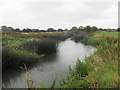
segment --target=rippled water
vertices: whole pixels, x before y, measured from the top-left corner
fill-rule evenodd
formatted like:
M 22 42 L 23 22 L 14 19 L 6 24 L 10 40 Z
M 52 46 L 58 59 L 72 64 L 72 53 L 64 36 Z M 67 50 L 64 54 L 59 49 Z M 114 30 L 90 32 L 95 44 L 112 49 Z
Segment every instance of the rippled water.
M 57 47 L 58 52 L 55 54 L 49 55 L 45 57 L 40 60 L 42 62 L 37 63 L 35 66 L 35 68 L 33 68 L 30 70 L 32 79 L 36 82 L 38 83 L 35 85 L 39 85 L 39 82 L 45 83 L 45 86 L 48 87 L 50 86 L 55 78 L 57 78 L 56 86 L 56 88 L 58 84 L 59 85 L 61 77 L 65 77 L 65 74 L 67 74 L 69 65 L 72 65 L 70 66 L 74 67 L 74 65 L 78 58 L 83 61 L 84 61 L 85 57 L 85 56 L 89 56 L 89 55 L 93 54 L 93 53 L 96 49 L 90 46 L 86 46 L 81 43 L 76 43 L 70 39 L 68 39 L 64 41 L 59 43 L 58 48 Z M 25 76 L 26 72 L 15 71 L 13 72 L 14 71 L 10 71 L 6 73 L 4 73 L 3 83 L 7 86 L 5 87 L 12 87 L 23 88 L 27 87 L 27 84 L 25 80 Z

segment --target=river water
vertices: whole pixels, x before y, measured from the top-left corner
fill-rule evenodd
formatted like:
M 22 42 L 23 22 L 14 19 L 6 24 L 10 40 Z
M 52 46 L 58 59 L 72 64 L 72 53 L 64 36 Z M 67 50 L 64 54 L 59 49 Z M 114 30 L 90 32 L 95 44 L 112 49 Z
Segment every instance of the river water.
M 57 78 L 56 85 L 57 88 L 60 83 L 60 79 L 65 77 L 65 76 L 68 72 L 68 68 L 70 64 L 73 68 L 78 58 L 82 61 L 84 61 L 85 57 L 87 57 L 94 53 L 94 51 L 97 49 L 90 46 L 85 46 L 84 44 L 80 43 L 76 43 L 70 39 L 67 39 L 67 40 L 60 42 L 58 45 L 57 51 L 59 51 L 55 54 L 52 54 L 45 57 L 40 60 L 40 62 L 35 65 L 36 66 L 30 69 L 32 80 L 36 82 L 36 87 L 39 86 L 40 82 L 42 82 L 43 83 L 45 87 L 49 87 L 53 82 L 53 79 L 54 81 L 56 77 Z M 26 72 L 16 71 L 8 71 L 8 72 L 3 74 L 3 83 L 6 87 L 13 88 L 26 88 L 27 86 L 26 79 Z

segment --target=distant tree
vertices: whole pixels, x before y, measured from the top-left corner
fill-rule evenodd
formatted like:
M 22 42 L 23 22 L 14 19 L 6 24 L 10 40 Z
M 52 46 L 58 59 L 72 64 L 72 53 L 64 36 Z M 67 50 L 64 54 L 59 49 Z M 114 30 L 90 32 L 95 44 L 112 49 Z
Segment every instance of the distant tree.
M 77 31 L 77 27 L 75 26 L 71 28 L 71 31 Z
M 7 31 L 7 26 L 3 25 L 5 26 L 1 26 L 1 30 L 5 31 L 6 29 Z
M 23 29 L 22 32 L 32 32 L 32 30 L 28 28 L 27 29 Z
M 32 30 L 28 28 L 27 29 L 26 28 L 27 32 L 32 32 Z
M 27 32 L 26 29 L 23 29 L 22 32 Z
M 62 32 L 64 30 L 62 29 L 58 29 L 59 32 Z
M 11 27 L 8 27 L 4 25 L 5 26 L 1 26 L 1 30 L 6 31 L 13 31 L 15 29 Z
M 86 26 L 85 29 L 86 32 L 90 33 L 91 31 L 91 27 L 90 26 Z
M 11 27 L 7 27 L 7 30 L 12 31 L 15 29 Z
M 84 27 L 82 26 L 81 25 L 78 29 L 78 31 L 84 31 Z
M 102 28 L 97 29 L 102 31 Z
M 40 32 L 40 30 L 38 29 L 32 29 L 32 32 Z
M 38 32 L 47 32 L 45 30 L 41 30 Z
M 95 26 L 92 27 L 92 32 L 98 31 L 98 28 Z
M 48 28 L 47 31 L 48 32 L 54 32 L 57 31 L 52 28 Z
M 65 30 L 66 31 L 68 31 L 67 27 Z
M 19 32 L 20 32 L 20 29 L 18 28 L 17 28 L 12 31 Z
M 120 32 L 120 28 L 118 28 L 117 31 Z

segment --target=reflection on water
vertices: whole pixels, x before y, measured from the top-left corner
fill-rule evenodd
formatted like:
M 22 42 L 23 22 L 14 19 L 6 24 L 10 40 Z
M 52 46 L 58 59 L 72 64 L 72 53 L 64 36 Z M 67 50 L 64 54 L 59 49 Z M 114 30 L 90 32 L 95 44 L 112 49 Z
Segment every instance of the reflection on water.
M 96 49 L 90 46 L 86 46 L 80 43 L 76 43 L 71 40 L 72 39 L 68 39 L 64 41 L 59 43 L 58 48 L 57 47 L 58 51 L 57 54 L 55 54 L 49 55 L 45 57 L 40 60 L 42 62 L 37 63 L 35 66 L 35 68 L 30 69 L 32 79 L 39 84 L 40 81 L 46 83 L 46 87 L 48 87 L 52 84 L 53 80 L 55 80 L 56 77 L 57 79 L 56 86 L 59 85 L 59 79 L 60 81 L 61 77 L 64 77 L 66 73 L 67 75 L 69 65 L 71 65 L 73 67 L 77 59 L 78 58 L 83 61 L 84 61 L 85 56 L 88 56 L 92 54 Z M 23 87 L 27 87 L 25 80 L 25 74 L 26 74 L 25 72 L 15 71 L 14 72 L 10 71 L 11 72 L 4 73 L 3 81 L 6 86 L 9 87 L 16 87 L 18 88 Z

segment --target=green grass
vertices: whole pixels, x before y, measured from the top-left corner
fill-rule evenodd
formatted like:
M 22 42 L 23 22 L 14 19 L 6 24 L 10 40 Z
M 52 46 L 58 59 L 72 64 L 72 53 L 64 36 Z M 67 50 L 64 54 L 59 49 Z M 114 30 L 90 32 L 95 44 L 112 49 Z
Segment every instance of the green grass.
M 118 41 L 116 34 L 118 34 L 118 32 L 104 32 L 100 33 L 96 33 L 90 38 L 89 43 L 93 43 L 94 44 L 98 43 L 98 45 L 96 45 L 97 49 L 97 50 L 94 54 L 89 57 L 86 58 L 84 63 L 78 60 L 76 63 L 75 68 L 71 69 L 72 68 L 69 68 L 69 72 L 65 79 L 62 79 L 61 82 L 61 87 L 64 88 L 82 88 L 86 87 L 93 88 L 117 88 L 119 86 L 118 81 L 119 77 L 118 70 L 118 61 L 119 59 L 118 54 L 120 50 L 119 51 L 118 45 L 120 46 L 120 44 L 118 44 Z M 82 74 L 82 73 L 86 73 L 84 77 Z M 113 37 L 115 37 L 114 39 L 113 41 Z M 109 36 L 109 40 L 108 38 Z M 117 42 L 116 40 L 117 38 Z
M 107 36 L 111 37 L 115 37 L 118 38 L 118 33 L 120 32 L 99 32 L 101 33 L 96 33 L 95 36 L 100 36 L 109 37 Z
M 16 49 L 4 46 L 3 48 L 2 46 L 2 70 L 4 71 L 8 69 L 20 69 L 20 66 L 23 66 L 24 64 L 28 65 L 33 64 L 34 61 L 35 63 L 40 56 L 37 55 L 33 53 L 28 52 L 21 50 Z
M 27 41 L 21 44 L 21 48 L 22 48 L 28 51 L 37 53 L 38 54 L 49 54 L 56 53 L 57 49 L 57 41 L 50 39 L 46 39 L 42 40 L 37 40 Z
M 7 69 L 14 69 L 19 68 L 17 67 L 24 64 L 22 63 L 28 64 L 32 64 L 31 62 L 36 60 L 33 59 L 35 59 L 46 54 L 56 53 L 57 49 L 56 50 L 57 46 L 57 43 L 62 40 L 64 40 L 70 37 L 70 32 L 40 32 L 39 33 L 33 32 L 28 33 L 18 32 L 3 31 L 2 34 L 2 45 L 3 47 L 2 52 L 3 50 L 2 54 L 3 60 L 2 58 L 3 62 L 3 70 L 5 71 Z
M 2 47 L 3 53 L 2 51 L 3 57 L 3 71 L 8 69 L 9 68 L 13 69 L 15 68 L 17 69 L 25 63 L 27 65 L 33 64 L 33 62 L 36 62 L 37 58 L 38 58 L 44 53 L 48 53 L 48 51 L 54 51 L 56 47 L 55 48 L 56 43 L 55 42 L 51 43 L 49 41 L 45 41 L 45 40 L 52 39 L 57 41 L 64 40 L 67 38 L 70 38 L 68 37 L 73 36 L 73 39 L 89 45 L 95 46 L 97 48 L 97 52 L 96 50 L 93 55 L 90 56 L 85 59 L 85 62 L 82 62 L 78 59 L 74 68 L 69 67 L 69 73 L 65 76 L 66 78 L 61 80 L 61 84 L 60 87 L 63 88 L 82 88 L 86 87 L 93 88 L 115 88 L 119 86 L 118 81 L 119 77 L 118 72 L 118 64 L 119 56 L 118 58 L 120 44 L 119 43 L 118 32 L 96 32 L 91 35 L 84 34 L 83 39 L 81 39 L 81 35 L 84 33 L 78 32 L 71 32 L 73 33 L 67 32 L 57 32 L 53 33 L 49 32 L 43 33 L 25 33 L 7 32 L 3 32 L 2 44 L 3 48 Z M 28 78 L 27 77 L 28 83 L 28 87 L 32 87 L 30 83 L 34 82 Z M 54 83 L 50 86 L 53 88 L 54 88 L 55 81 L 52 82 Z M 43 85 L 41 83 L 39 87 L 43 87 Z M 39 45 L 39 47 L 37 47 L 38 43 Z M 51 46 L 53 49 L 51 50 Z M 47 52 L 46 50 L 45 48 L 47 48 Z M 40 55 L 40 56 L 38 55 L 39 53 Z M 62 38 L 59 37 L 64 37 Z

